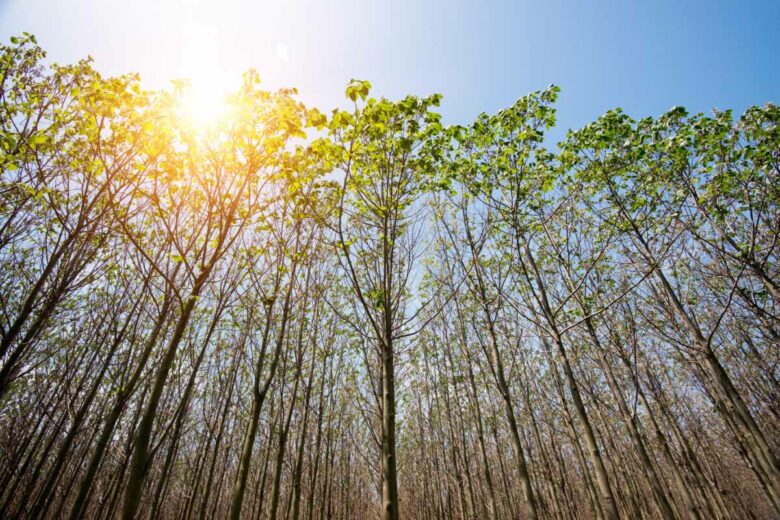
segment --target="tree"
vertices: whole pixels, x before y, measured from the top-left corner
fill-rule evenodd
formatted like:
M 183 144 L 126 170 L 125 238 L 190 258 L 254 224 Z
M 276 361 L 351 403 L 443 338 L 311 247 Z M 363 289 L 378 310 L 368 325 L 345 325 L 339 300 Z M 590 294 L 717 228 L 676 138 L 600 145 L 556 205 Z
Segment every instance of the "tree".
M 320 141 L 328 166 L 339 170 L 342 175 L 334 224 L 340 264 L 358 302 L 355 329 L 374 345 L 377 362 L 376 405 L 380 412 L 380 458 L 382 490 L 382 516 L 387 520 L 397 520 L 399 516 L 396 439 L 396 352 L 399 342 L 410 335 L 415 313 L 408 315 L 419 238 L 417 226 L 421 196 L 428 185 L 435 154 L 431 146 L 440 128 L 439 116 L 430 109 L 438 104 L 440 97 L 436 95 L 421 99 L 410 96 L 398 102 L 367 98 L 371 84 L 365 81 L 352 81 L 346 89 L 347 96 L 353 104 L 353 111 L 335 110 L 329 122 L 330 142 Z

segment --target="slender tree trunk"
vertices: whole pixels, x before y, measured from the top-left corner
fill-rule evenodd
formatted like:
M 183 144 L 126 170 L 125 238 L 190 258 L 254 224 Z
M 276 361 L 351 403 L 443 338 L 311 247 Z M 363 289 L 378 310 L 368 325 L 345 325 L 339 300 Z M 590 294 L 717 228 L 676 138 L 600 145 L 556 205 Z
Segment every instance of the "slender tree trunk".
M 302 488 L 302 476 L 304 456 L 304 450 L 307 438 L 309 418 L 310 414 L 310 401 L 314 378 L 315 359 L 313 355 L 307 379 L 303 403 L 304 409 L 300 435 L 297 447 L 296 461 L 293 476 L 292 503 L 292 520 L 299 520 Z
M 565 420 L 583 476 L 591 508 L 595 517 L 599 519 L 603 518 L 602 507 L 590 471 L 584 452 L 579 442 L 580 436 L 576 429 L 562 383 L 560 377 L 557 366 L 553 359 L 552 349 L 546 339 L 542 339 L 547 358 L 553 374 L 553 381 L 558 395 L 561 401 Z
M 381 348 L 382 354 L 382 429 L 381 452 L 382 490 L 382 516 L 384 520 L 399 520 L 398 504 L 397 475 L 395 429 L 395 369 L 392 336 L 392 331 L 385 330 L 386 335 Z
M 155 375 L 153 387 L 136 435 L 127 486 L 125 490 L 121 515 L 123 520 L 133 520 L 140 506 L 142 489 L 146 479 L 146 474 L 151 460 L 149 448 L 151 440 L 153 425 L 157 410 L 168 375 L 173 365 L 179 345 L 189 322 L 190 317 L 198 299 L 202 286 L 209 272 L 203 271 L 196 282 L 192 293 L 186 302 L 157 371 Z

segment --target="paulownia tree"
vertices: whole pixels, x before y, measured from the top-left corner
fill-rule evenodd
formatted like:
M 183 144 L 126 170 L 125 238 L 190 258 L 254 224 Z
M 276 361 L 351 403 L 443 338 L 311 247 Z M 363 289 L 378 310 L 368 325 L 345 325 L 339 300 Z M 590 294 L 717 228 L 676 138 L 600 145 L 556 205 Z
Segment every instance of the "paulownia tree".
M 354 328 L 371 342 L 375 357 L 368 360 L 369 366 L 376 362 L 376 406 L 381 417 L 379 431 L 382 502 L 382 517 L 388 520 L 397 520 L 399 516 L 396 438 L 396 370 L 398 350 L 402 341 L 412 335 L 416 314 L 412 301 L 417 257 L 421 254 L 420 216 L 426 191 L 430 186 L 437 150 L 433 145 L 440 130 L 439 115 L 430 109 L 439 104 L 440 96 L 434 95 L 426 98 L 408 97 L 396 102 L 368 97 L 370 85 L 367 81 L 352 81 L 346 89 L 346 95 L 353 104 L 352 110 L 335 110 L 328 123 L 329 139 L 318 143 L 318 148 L 323 155 L 327 169 L 333 169 L 340 178 L 333 226 L 339 263 L 357 301 L 357 316 L 353 317 Z

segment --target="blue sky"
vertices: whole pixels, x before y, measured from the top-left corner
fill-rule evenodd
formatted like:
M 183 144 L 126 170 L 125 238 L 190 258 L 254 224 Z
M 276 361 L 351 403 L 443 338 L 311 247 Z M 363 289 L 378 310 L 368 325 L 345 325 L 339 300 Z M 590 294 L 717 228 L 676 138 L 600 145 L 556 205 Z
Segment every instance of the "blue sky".
M 445 96 L 441 108 L 447 123 L 466 123 L 483 111 L 492 112 L 511 104 L 517 97 L 555 82 L 563 89 L 558 106 L 559 128 L 552 137 L 561 137 L 566 128 L 579 127 L 617 105 L 635 116 L 656 115 L 677 104 L 695 111 L 731 108 L 740 113 L 747 105 L 780 101 L 780 1 L 546 1 L 530 2 L 397 0 L 384 2 L 339 0 L 321 1 L 277 0 L 273 2 L 241 0 L 206 1 L 0 0 L 0 36 L 4 40 L 25 30 L 34 33 L 53 61 L 68 62 L 92 54 L 99 69 L 107 73 L 139 72 L 148 87 L 165 87 L 172 78 L 188 76 L 229 86 L 245 68 L 255 67 L 269 87 L 292 86 L 299 88 L 302 98 L 324 110 L 343 103 L 344 86 L 351 77 L 371 80 L 374 94 L 391 97 L 438 92 Z

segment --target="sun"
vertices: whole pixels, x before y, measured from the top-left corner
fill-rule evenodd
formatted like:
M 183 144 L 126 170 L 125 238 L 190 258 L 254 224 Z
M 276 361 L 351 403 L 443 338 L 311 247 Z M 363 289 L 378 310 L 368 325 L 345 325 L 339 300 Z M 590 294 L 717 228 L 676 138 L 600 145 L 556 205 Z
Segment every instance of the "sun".
M 230 108 L 228 98 L 228 89 L 216 81 L 199 79 L 201 80 L 192 80 L 188 86 L 184 88 L 178 102 L 179 115 L 189 125 L 200 128 L 208 128 L 225 121 L 230 116 Z
M 178 91 L 177 106 L 177 117 L 190 128 L 201 130 L 208 130 L 229 120 L 232 115 L 229 93 L 235 92 L 239 84 L 239 76 L 225 65 L 223 56 L 226 52 L 222 35 L 216 27 L 198 24 L 190 17 L 182 33 L 182 44 L 180 61 L 177 68 L 178 77 L 187 79 L 180 84 L 182 88 Z

